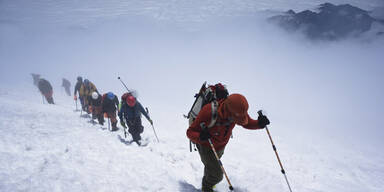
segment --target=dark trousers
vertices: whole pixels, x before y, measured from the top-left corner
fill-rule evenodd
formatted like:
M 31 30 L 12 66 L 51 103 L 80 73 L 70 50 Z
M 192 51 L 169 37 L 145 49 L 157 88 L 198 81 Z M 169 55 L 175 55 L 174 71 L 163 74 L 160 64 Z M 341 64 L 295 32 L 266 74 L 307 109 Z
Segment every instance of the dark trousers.
M 133 141 L 137 141 L 141 140 L 141 136 L 140 135 L 143 131 L 144 127 L 142 126 L 141 119 L 139 116 L 138 118 L 132 119 L 127 119 L 128 131 L 132 136 L 133 140 Z
M 51 97 L 46 97 L 47 102 L 50 104 L 54 104 L 53 98 Z
M 112 129 L 115 130 L 117 129 L 117 125 L 116 127 L 117 124 L 116 111 L 110 111 L 106 112 L 108 118 L 110 118 L 112 126 Z
M 66 94 L 69 96 L 71 96 L 71 94 L 70 87 L 64 87 L 65 89 Z
M 48 91 L 50 92 L 44 93 L 43 94 L 49 104 L 54 104 L 53 97 L 52 98 L 53 94 L 53 91 Z
M 91 112 L 89 106 L 90 108 L 90 103 L 87 96 L 84 96 L 80 98 L 82 102 L 82 107 L 83 111 L 87 112 L 87 114 L 90 114 Z
M 79 96 L 80 103 L 82 107 L 82 110 L 85 111 L 87 111 L 85 109 L 84 100 L 82 96 Z
M 92 106 L 92 119 L 96 119 L 97 117 L 99 124 L 103 125 L 104 123 L 104 117 L 102 111 L 102 107 L 100 106 Z
M 219 164 L 211 148 L 210 148 L 197 144 L 197 146 L 200 156 L 201 160 L 204 165 L 204 175 L 202 181 L 202 191 L 212 191 L 212 187 L 218 183 L 223 179 L 223 173 Z M 217 151 L 216 151 L 220 159 L 224 153 L 224 149 L 223 150 Z

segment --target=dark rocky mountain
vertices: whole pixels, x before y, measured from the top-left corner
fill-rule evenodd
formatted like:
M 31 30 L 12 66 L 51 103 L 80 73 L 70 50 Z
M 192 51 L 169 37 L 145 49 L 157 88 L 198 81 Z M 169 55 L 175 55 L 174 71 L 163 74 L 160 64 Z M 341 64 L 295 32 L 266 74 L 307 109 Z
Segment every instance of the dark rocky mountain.
M 377 18 L 373 18 L 368 11 L 358 8 L 348 4 L 338 5 L 334 5 L 330 3 L 325 3 L 320 5 L 317 12 L 307 10 L 297 13 L 292 10 L 287 11 L 282 15 L 274 16 L 268 19 L 268 20 L 276 23 L 283 28 L 289 31 L 302 31 L 308 38 L 318 40 L 336 40 L 348 37 L 355 37 L 371 30 L 373 24 L 377 23 L 384 26 L 384 21 Z M 379 31 L 375 34 L 380 36 L 383 32 Z

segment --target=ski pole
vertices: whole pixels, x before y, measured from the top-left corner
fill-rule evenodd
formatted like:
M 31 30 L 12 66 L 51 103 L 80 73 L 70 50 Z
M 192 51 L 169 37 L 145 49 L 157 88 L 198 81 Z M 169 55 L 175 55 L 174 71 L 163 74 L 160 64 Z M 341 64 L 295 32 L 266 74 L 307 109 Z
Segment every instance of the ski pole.
M 159 140 L 156 133 L 155 129 L 153 125 L 153 121 L 151 124 L 151 125 L 153 129 L 155 136 L 158 142 L 159 142 Z M 146 111 L 149 117 L 149 112 L 147 107 L 146 106 Z
M 43 93 L 42 95 L 42 100 L 43 104 L 45 104 L 44 97 Z
M 75 100 L 76 111 L 78 111 L 77 100 Z
M 290 192 L 292 192 L 290 185 L 287 178 L 286 173 L 284 169 L 278 154 L 277 151 L 277 149 L 272 139 L 271 135 L 267 126 L 265 126 L 265 128 L 269 137 L 271 143 L 276 156 L 281 169 L 281 171 L 284 176 Z M 258 113 L 260 117 L 261 116 L 263 115 L 262 110 L 260 110 L 256 113 Z
M 227 181 L 229 185 L 229 188 L 232 192 L 234 188 L 233 187 L 228 177 L 226 172 L 220 159 L 219 156 L 218 156 L 213 144 L 210 138 L 208 138 L 208 141 L 215 156 L 220 166 L 222 171 L 224 174 Z M 200 126 L 204 129 L 208 129 L 205 124 L 206 123 L 201 123 Z
M 131 92 L 127 87 L 125 83 L 122 81 L 120 77 L 117 78 L 120 80 L 121 84 L 122 83 L 129 93 Z

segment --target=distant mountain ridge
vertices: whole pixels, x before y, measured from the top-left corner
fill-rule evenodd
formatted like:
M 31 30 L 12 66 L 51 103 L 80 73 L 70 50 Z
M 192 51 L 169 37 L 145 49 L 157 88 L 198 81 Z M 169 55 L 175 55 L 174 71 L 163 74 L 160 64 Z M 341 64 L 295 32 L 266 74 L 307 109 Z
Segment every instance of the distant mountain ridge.
M 336 5 L 329 3 L 325 3 L 320 5 L 317 12 L 306 10 L 297 13 L 292 10 L 287 11 L 284 15 L 279 15 L 271 17 L 268 20 L 276 23 L 287 31 L 302 31 L 308 38 L 318 40 L 336 40 L 345 38 L 351 36 L 358 36 L 371 30 L 374 23 L 378 23 L 384 28 L 384 20 L 373 18 L 370 14 L 370 12 L 348 4 Z M 383 30 L 375 32 L 377 35 L 381 35 Z

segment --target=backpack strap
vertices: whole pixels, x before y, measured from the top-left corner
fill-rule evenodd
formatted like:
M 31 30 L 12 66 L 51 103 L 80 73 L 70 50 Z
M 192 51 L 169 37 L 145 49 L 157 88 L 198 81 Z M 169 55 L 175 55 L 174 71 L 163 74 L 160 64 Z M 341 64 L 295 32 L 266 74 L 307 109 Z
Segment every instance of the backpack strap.
M 106 94 L 103 94 L 102 97 L 102 101 L 103 103 L 106 97 Z
M 208 124 L 208 128 L 209 128 L 213 127 L 216 123 L 217 118 L 218 114 L 218 103 L 215 99 L 212 103 L 211 101 L 211 120 L 209 126 Z

